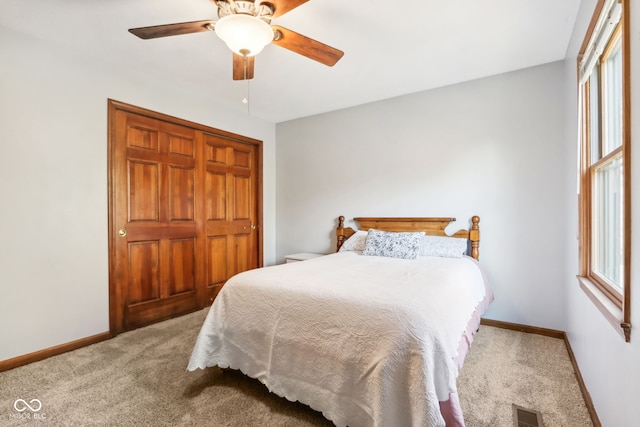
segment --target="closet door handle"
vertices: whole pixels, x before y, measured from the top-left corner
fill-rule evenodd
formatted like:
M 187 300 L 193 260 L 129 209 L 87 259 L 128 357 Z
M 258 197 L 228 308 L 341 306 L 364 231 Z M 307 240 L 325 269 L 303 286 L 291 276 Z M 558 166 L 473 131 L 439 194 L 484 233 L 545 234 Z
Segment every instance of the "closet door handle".
M 118 235 L 121 237 L 125 237 L 127 234 L 127 233 L 126 229 L 123 228 L 118 231 Z

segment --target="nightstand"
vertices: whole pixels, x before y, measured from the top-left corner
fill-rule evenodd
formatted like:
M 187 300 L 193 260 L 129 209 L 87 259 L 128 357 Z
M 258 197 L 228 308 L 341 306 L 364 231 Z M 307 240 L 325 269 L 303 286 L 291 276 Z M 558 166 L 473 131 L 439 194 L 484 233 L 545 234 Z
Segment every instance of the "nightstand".
M 285 262 L 288 263 L 303 261 L 322 256 L 325 254 L 302 252 L 304 253 L 298 253 L 289 255 L 285 255 Z

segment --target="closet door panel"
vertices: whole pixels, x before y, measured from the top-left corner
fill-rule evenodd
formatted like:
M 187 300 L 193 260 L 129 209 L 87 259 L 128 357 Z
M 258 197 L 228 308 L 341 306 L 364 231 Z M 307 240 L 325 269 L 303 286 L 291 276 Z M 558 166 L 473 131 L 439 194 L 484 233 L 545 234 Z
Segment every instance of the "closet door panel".
M 112 215 L 113 245 L 115 252 L 113 259 L 112 294 L 117 303 L 112 322 L 113 327 L 117 332 L 130 329 L 192 311 L 198 307 L 198 298 L 196 290 L 198 257 L 196 249 L 199 236 L 196 214 L 197 183 L 196 132 L 190 128 L 167 123 L 137 114 L 118 112 L 118 122 L 115 128 L 116 139 L 111 167 L 113 200 Z
M 168 195 L 169 221 L 187 221 L 191 222 L 195 221 L 195 187 L 196 173 L 195 168 L 181 166 L 169 165 L 168 172 L 169 187 L 170 191 Z
M 256 172 L 257 152 L 256 147 L 235 142 L 213 135 L 205 135 L 206 172 L 205 191 L 207 201 L 206 230 L 208 241 L 217 243 L 207 245 L 207 259 L 210 266 L 210 279 L 208 283 L 208 297 L 211 302 L 226 280 L 235 274 L 258 266 L 257 233 L 257 207 L 256 188 L 257 176 Z
M 129 222 L 138 221 L 150 221 L 157 222 L 159 219 L 159 175 L 158 164 L 133 160 L 129 160 L 128 192 Z
M 168 289 L 169 297 L 186 292 L 196 292 L 196 243 L 194 238 L 188 239 L 172 239 L 169 243 L 169 257 L 170 267 Z
M 206 221 L 212 221 L 219 220 L 223 221 L 226 219 L 227 205 L 227 194 L 226 190 L 227 186 L 226 182 L 227 178 L 225 173 L 218 173 L 207 170 L 206 175 L 206 188 L 205 192 L 206 196 Z
M 146 242 L 136 242 L 129 244 L 129 264 L 128 299 L 127 304 L 130 305 L 157 300 L 160 296 L 159 245 L 159 241 L 148 241 Z

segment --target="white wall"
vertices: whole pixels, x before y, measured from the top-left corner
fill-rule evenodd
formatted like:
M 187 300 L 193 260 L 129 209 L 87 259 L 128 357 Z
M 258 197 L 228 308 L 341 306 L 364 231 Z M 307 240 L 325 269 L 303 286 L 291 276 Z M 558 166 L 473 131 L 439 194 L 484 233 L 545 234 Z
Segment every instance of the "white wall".
M 108 251 L 107 138 L 107 99 L 111 98 L 199 123 L 262 140 L 264 152 L 264 186 L 265 264 L 272 264 L 275 260 L 275 125 L 243 115 L 231 115 L 216 107 L 215 98 L 182 93 L 154 83 L 152 73 L 147 81 L 128 81 L 118 70 L 106 70 L 99 64 L 91 65 L 69 52 L 0 27 L 0 145 L 0 360 L 6 359 L 108 331 Z
M 577 103 L 576 58 L 595 7 L 596 0 L 583 0 L 565 62 L 566 96 L 566 135 L 565 145 L 566 157 L 575 160 L 567 163 L 565 181 L 567 194 L 564 208 L 567 226 L 565 233 L 567 267 L 565 274 L 564 286 L 567 290 L 567 331 L 572 348 L 602 424 L 607 427 L 624 427 L 637 424 L 637 412 L 640 395 L 640 223 L 640 191 L 640 112 L 640 6 L 635 0 L 631 0 L 631 63 L 632 165 L 632 217 L 631 314 L 632 332 L 630 344 L 625 342 L 580 289 L 575 276 L 578 270 L 577 224 L 577 199 L 576 195 L 577 181 Z
M 563 280 L 564 264 L 562 241 L 564 234 L 564 169 L 567 162 L 563 148 L 563 62 L 546 65 L 279 124 L 277 128 L 277 255 L 279 262 L 285 254 L 302 251 L 327 252 L 334 251 L 336 218 L 341 214 L 349 219 L 359 216 L 452 216 L 458 218 L 459 228 L 466 227 L 472 214 L 481 216 L 480 258 L 494 287 L 496 298 L 486 317 L 555 329 L 565 329 Z

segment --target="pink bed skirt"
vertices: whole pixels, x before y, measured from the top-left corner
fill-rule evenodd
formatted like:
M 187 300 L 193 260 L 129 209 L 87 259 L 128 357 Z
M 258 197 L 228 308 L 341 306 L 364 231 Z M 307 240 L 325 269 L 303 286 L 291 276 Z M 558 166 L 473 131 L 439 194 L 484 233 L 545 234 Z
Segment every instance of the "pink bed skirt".
M 484 280 L 486 290 L 484 299 L 478 306 L 470 319 L 465 332 L 460 340 L 458 348 L 458 353 L 454 360 L 459 369 L 462 368 L 465 357 L 469 350 L 473 341 L 475 334 L 479 328 L 482 315 L 494 299 L 494 296 L 488 284 L 487 279 L 485 275 Z M 440 410 L 447 427 L 464 427 L 465 425 L 459 398 L 457 393 L 450 393 L 449 400 L 440 402 Z

